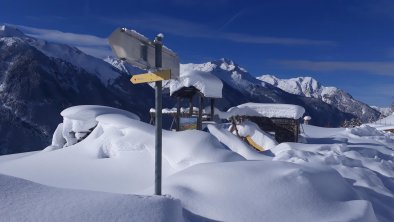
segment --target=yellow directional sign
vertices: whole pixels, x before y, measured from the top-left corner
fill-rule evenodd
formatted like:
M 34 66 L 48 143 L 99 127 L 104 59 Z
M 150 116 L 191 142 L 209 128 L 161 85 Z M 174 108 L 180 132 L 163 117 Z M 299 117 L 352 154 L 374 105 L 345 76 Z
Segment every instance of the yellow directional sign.
M 171 70 L 163 70 L 152 73 L 148 73 L 135 75 L 134 74 L 130 80 L 133 84 L 136 84 L 150 82 L 161 81 L 170 79 L 171 75 Z

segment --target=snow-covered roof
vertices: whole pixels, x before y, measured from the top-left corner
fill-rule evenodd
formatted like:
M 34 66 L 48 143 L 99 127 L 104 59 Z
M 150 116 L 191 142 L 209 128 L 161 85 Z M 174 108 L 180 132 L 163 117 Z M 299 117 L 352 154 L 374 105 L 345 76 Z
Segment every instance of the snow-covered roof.
M 163 108 L 162 111 L 163 114 L 176 114 L 177 112 L 177 108 L 175 107 L 173 108 Z M 189 113 L 189 107 L 183 108 L 185 107 L 181 107 L 180 109 L 180 113 Z M 148 111 L 151 113 L 156 113 L 156 110 L 153 108 L 152 108 Z M 200 111 L 199 110 L 199 108 L 197 107 L 193 107 L 193 111 L 196 112 Z M 206 109 L 203 109 L 202 111 L 203 113 L 207 113 Z
M 221 80 L 215 76 L 207 72 L 199 71 L 188 68 L 181 67 L 181 71 L 179 80 L 173 80 L 169 81 L 170 95 L 183 88 L 184 87 L 188 87 L 193 86 L 199 90 L 205 97 L 216 98 L 222 98 L 222 92 L 223 84 Z
M 233 116 L 258 116 L 272 118 L 285 118 L 298 119 L 302 117 L 306 110 L 301 106 L 289 104 L 285 104 L 251 103 L 245 103 L 231 108 L 226 112 L 222 112 L 218 114 L 222 119 L 227 119 Z
M 115 113 L 124 115 L 132 119 L 140 120 L 139 119 L 139 117 L 133 113 L 123 110 L 111 107 L 95 105 L 80 105 L 78 106 L 74 106 L 66 109 L 61 112 L 61 115 L 66 118 L 76 120 L 82 120 L 95 119 L 97 116 L 110 113 Z

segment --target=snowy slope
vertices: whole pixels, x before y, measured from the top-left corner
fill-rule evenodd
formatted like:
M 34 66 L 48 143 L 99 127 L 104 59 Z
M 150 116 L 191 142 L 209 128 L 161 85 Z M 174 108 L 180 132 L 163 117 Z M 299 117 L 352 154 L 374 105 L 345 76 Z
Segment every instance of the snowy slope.
M 303 136 L 307 144 L 291 143 L 282 143 L 271 149 L 274 156 L 269 156 L 259 153 L 246 151 L 247 146 L 229 149 L 220 143 L 209 133 L 197 131 L 173 132 L 163 131 L 163 192 L 181 201 L 185 221 L 259 221 L 263 218 L 268 221 L 343 221 L 390 222 L 394 216 L 391 206 L 394 206 L 394 136 L 367 126 L 350 129 L 323 128 L 311 126 L 302 126 Z M 152 195 L 154 150 L 153 137 L 154 127 L 117 112 L 102 114 L 95 113 L 98 124 L 90 135 L 79 143 L 53 151 L 43 151 L 22 157 L 0 161 L 0 173 L 18 177 L 57 187 L 110 192 L 111 193 Z M 37 196 L 45 197 L 46 208 L 41 211 L 59 213 L 56 209 L 62 196 L 69 195 L 66 200 L 86 207 L 86 200 L 92 201 L 91 205 L 105 212 L 105 206 L 99 204 L 103 199 L 110 198 L 110 194 L 97 194 L 97 199 L 92 199 L 93 194 L 84 191 L 78 192 L 43 187 L 13 178 L 3 176 L 0 181 L 4 186 L 0 186 L 0 196 L 7 195 L 11 191 L 14 195 L 1 202 L 2 216 L 10 217 L 15 214 L 14 201 L 28 200 L 42 202 Z M 81 121 L 77 114 L 75 119 L 67 115 L 70 121 L 62 124 L 74 125 Z M 229 144 L 236 138 L 223 132 L 220 136 Z M 114 197 L 113 201 L 124 199 L 121 195 Z M 148 207 L 152 202 L 148 201 L 140 204 Z M 158 212 L 162 212 L 160 206 L 154 205 Z M 255 161 L 247 160 L 240 155 L 247 156 Z M 74 111 L 85 110 L 77 107 Z M 127 209 L 120 207 L 118 212 Z M 138 200 L 130 205 L 139 204 Z M 22 186 L 9 185 L 18 183 Z M 38 195 L 29 196 L 30 192 Z M 25 201 L 23 207 L 29 206 Z M 54 206 L 49 203 L 54 200 Z M 40 215 L 30 214 L 36 217 Z
M 17 38 L 26 42 L 30 45 L 34 47 L 49 57 L 54 58 L 60 59 L 64 61 L 68 62 L 75 66 L 83 69 L 88 72 L 97 76 L 102 80 L 104 84 L 108 84 L 115 79 L 120 76 L 119 72 L 115 71 L 113 67 L 104 62 L 100 59 L 86 54 L 74 47 L 69 46 L 64 44 L 54 43 L 49 42 L 24 35 L 21 31 L 11 26 L 3 25 L 0 30 L 0 35 L 1 41 L 6 41 L 9 45 Z
M 2 26 L 0 33 L 0 132 L 0 155 L 37 150 L 49 144 L 52 134 L 60 120 L 59 112 L 70 106 L 84 104 L 107 105 L 133 111 L 141 118 L 148 122 L 149 110 L 154 104 L 154 91 L 148 86 L 143 84 L 137 85 L 132 85 L 129 80 L 129 76 L 124 72 L 118 70 L 106 62 L 96 58 L 86 55 L 75 48 L 64 45 L 47 42 L 26 36 L 17 29 L 7 26 Z
M 383 118 L 376 121 L 375 124 L 381 125 L 384 126 L 389 126 L 393 127 L 394 125 L 394 114 L 390 114 L 392 115 L 388 115 L 388 116 Z
M 1 221 L 14 222 L 29 221 L 52 222 L 57 221 L 66 222 L 85 221 L 83 222 L 116 221 L 165 221 L 180 222 L 184 221 L 182 213 L 182 207 L 180 201 L 170 197 L 160 196 L 151 196 L 112 194 L 108 193 L 65 189 L 49 187 L 18 178 L 0 175 L 0 191 L 1 195 L 0 208 Z
M 394 111 L 392 107 L 382 107 L 372 106 L 370 107 L 376 110 L 381 113 L 381 117 L 386 117 L 394 113 L 392 112 Z
M 366 104 L 354 99 L 351 95 L 342 90 L 335 87 L 328 87 L 321 85 L 318 81 L 311 77 L 300 77 L 288 79 L 280 79 L 272 75 L 264 75 L 256 78 L 264 82 L 280 88 L 283 90 L 292 94 L 315 98 L 319 99 L 338 108 L 340 110 L 344 112 L 353 114 L 358 117 L 361 121 L 366 122 L 371 122 L 376 120 L 380 115 L 377 111 L 370 107 Z

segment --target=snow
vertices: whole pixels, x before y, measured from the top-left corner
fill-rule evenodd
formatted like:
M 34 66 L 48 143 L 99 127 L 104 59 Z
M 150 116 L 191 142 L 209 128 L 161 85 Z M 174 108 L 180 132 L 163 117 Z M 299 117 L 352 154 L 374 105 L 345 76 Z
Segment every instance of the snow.
M 221 127 L 217 125 L 210 124 L 206 127 L 208 127 L 209 132 L 217 138 L 220 142 L 224 144 L 230 149 L 235 152 L 239 154 L 243 157 L 248 160 L 263 160 L 268 158 L 268 157 L 261 153 L 253 149 L 239 138 L 228 131 L 228 130 Z
M 187 64 L 181 64 L 181 70 L 193 70 L 197 72 L 201 72 L 209 74 L 214 75 L 224 82 L 230 86 L 243 92 L 247 91 L 252 85 L 258 85 L 262 83 L 253 77 L 243 68 L 239 66 L 233 61 L 228 59 L 223 58 L 218 60 L 210 62 L 199 64 L 195 64 L 191 63 Z
M 31 153 L 25 156 L 0 158 L 0 174 L 0 213 L 6 221 L 31 219 L 37 221 L 70 221 L 76 219 L 86 221 L 120 221 L 124 220 L 139 221 L 322 221 L 342 221 L 391 222 L 394 215 L 392 208 L 394 204 L 394 135 L 366 125 L 354 128 L 323 128 L 302 124 L 301 131 L 305 143 L 286 143 L 266 145 L 272 155 L 254 150 L 228 130 L 228 125 L 208 125 L 209 133 L 195 130 L 176 132 L 163 130 L 163 192 L 166 196 L 153 196 L 154 142 L 154 127 L 135 119 L 129 113 L 115 111 L 101 112 L 99 107 L 76 107 L 64 111 L 62 115 L 75 121 L 83 121 L 77 126 L 84 130 L 90 125 L 92 117 L 98 124 L 87 137 L 78 143 L 51 151 Z M 239 134 L 252 136 L 255 141 L 261 144 L 270 141 L 253 123 L 245 122 L 239 129 Z
M 102 81 L 104 85 L 108 85 L 115 79 L 120 76 L 119 72 L 118 72 L 109 64 L 101 59 L 88 55 L 79 50 L 79 49 L 62 44 L 49 42 L 43 40 L 39 40 L 32 37 L 26 37 L 30 39 L 29 44 L 31 45 L 39 50 L 49 57 L 58 58 L 68 62 L 77 67 L 80 67 L 85 70 L 89 73 L 94 74 Z
M 76 48 L 63 44 L 50 42 L 39 39 L 34 38 L 34 36 L 28 36 L 24 34 L 18 29 L 14 27 L 7 25 L 3 25 L 0 31 L 0 37 L 10 37 L 1 39 L 7 39 L 7 45 L 11 46 L 18 38 L 25 40 L 29 44 L 37 49 L 49 57 L 58 58 L 68 62 L 77 67 L 80 67 L 90 73 L 95 75 L 106 85 L 110 84 L 115 79 L 120 76 L 120 73 L 115 70 L 111 65 L 105 62 L 101 59 L 88 55 Z
M 370 222 L 377 221 L 370 203 L 364 200 L 360 200 L 349 184 L 335 170 L 317 165 L 309 166 L 298 165 L 290 163 L 275 161 L 241 161 L 237 162 L 197 165 L 170 177 L 164 183 L 164 192 L 169 193 L 176 198 L 181 199 L 184 207 L 194 213 L 216 221 L 279 221 L 283 222 L 290 221 L 361 221 Z
M 58 221 L 67 222 L 82 221 L 86 222 L 109 221 L 170 221 L 179 222 L 183 221 L 182 208 L 180 201 L 170 197 L 162 196 L 146 196 L 104 193 L 99 192 L 63 189 L 45 186 L 25 180 L 0 174 L 0 190 L 1 194 L 0 209 L 1 221 L 15 222 L 18 221 L 32 221 L 49 222 Z
M 14 38 L 5 37 L 1 38 L 0 39 L 0 40 L 4 42 L 6 45 L 7 46 L 9 47 L 16 43 L 18 41 Z
M 152 185 L 154 180 L 153 171 L 154 161 L 155 139 L 154 126 L 136 120 L 130 113 L 113 109 L 111 114 L 105 114 L 111 110 L 107 107 L 95 106 L 78 106 L 67 109 L 62 112 L 64 118 L 62 135 L 69 141 L 67 132 L 71 130 L 85 130 L 93 125 L 93 121 L 97 122 L 97 125 L 87 138 L 78 143 L 63 148 L 49 149 L 39 153 L 2 164 L 0 168 L 0 173 L 11 175 L 47 185 L 59 187 L 121 193 L 136 193 Z M 228 150 L 211 135 L 201 131 L 192 131 L 175 132 L 163 130 L 163 178 L 191 166 L 202 163 L 244 160 L 240 155 Z
M 115 113 L 127 116 L 128 118 L 139 120 L 138 116 L 132 113 L 122 110 L 110 107 L 94 105 L 81 105 L 68 108 L 62 111 L 61 114 L 63 117 L 63 123 L 59 124 L 57 128 L 54 133 L 51 146 L 48 147 L 44 150 L 48 151 L 58 149 L 64 146 L 70 146 L 75 144 L 89 133 L 98 123 L 95 118 L 101 115 L 111 113 Z
M 386 126 L 394 126 L 394 114 L 392 114 L 388 116 L 375 122 L 375 124 Z
M 243 123 L 237 124 L 237 128 L 238 132 L 241 137 L 245 137 L 250 136 L 257 144 L 261 145 L 264 149 L 265 150 L 269 150 L 278 145 L 277 141 L 269 134 L 260 129 L 257 124 L 254 123 L 250 121 L 244 121 Z
M 196 70 L 189 66 L 183 66 L 183 64 L 180 68 L 180 76 L 179 80 L 171 80 L 165 83 L 166 87 L 169 87 L 171 96 L 174 93 L 184 87 L 188 87 L 193 86 L 199 90 L 205 97 L 216 98 L 222 98 L 222 92 L 223 84 L 221 80 L 215 76 L 207 72 Z
M 381 116 L 386 117 L 391 115 L 392 113 L 393 115 L 393 111 L 394 111 L 392 107 L 384 107 L 372 106 L 370 107 L 380 112 L 381 114 Z
M 226 112 L 218 112 L 219 117 L 223 119 L 228 119 L 233 116 L 258 116 L 272 118 L 285 118 L 298 119 L 302 117 L 306 110 L 302 107 L 297 105 L 286 104 L 254 103 L 245 103 L 231 108 Z

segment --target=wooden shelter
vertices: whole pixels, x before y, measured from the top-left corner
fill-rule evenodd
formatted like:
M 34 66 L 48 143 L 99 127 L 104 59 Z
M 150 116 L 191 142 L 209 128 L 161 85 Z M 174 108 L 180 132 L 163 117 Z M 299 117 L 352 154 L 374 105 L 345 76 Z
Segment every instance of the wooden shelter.
M 162 111 L 163 115 L 168 115 L 172 116 L 173 120 L 171 124 L 170 129 L 174 129 L 177 131 L 184 130 L 181 124 L 183 119 L 196 119 L 196 125 L 195 129 L 202 130 L 203 121 L 213 121 L 215 100 L 217 98 L 206 97 L 197 88 L 193 86 L 183 87 L 176 91 L 172 93 L 171 97 L 175 98 L 177 102 L 175 108 L 171 109 L 163 109 Z M 150 112 L 151 119 L 150 123 L 154 125 L 155 113 L 156 113 L 154 109 L 151 109 Z M 205 105 L 206 101 L 210 101 L 210 106 L 209 111 L 205 109 Z M 186 100 L 187 104 L 187 108 L 184 108 L 183 104 Z M 199 104 L 194 104 L 197 102 Z M 194 128 L 193 126 L 189 128 Z
M 197 88 L 193 86 L 188 86 L 190 87 L 183 87 L 180 89 L 174 92 L 171 96 L 177 100 L 176 106 L 176 110 L 177 110 L 175 119 L 176 121 L 176 130 L 179 131 L 180 129 L 181 118 L 184 117 L 191 117 L 195 116 L 194 108 L 193 103 L 195 97 L 198 102 L 197 121 L 197 128 L 198 130 L 202 130 L 203 113 L 204 107 L 204 101 L 209 100 L 210 102 L 210 111 L 208 115 L 206 114 L 207 117 L 209 114 L 209 120 L 212 120 L 214 115 L 214 108 L 215 98 L 206 98 L 203 93 L 200 92 Z M 183 100 L 189 101 L 188 102 L 189 106 L 188 107 L 188 111 L 189 111 L 187 115 L 181 114 L 181 104 Z
M 304 108 L 297 105 L 285 104 L 268 104 L 250 103 L 246 103 L 230 109 L 225 113 L 221 116 L 228 118 L 234 124 L 241 123 L 247 120 L 251 121 L 257 124 L 263 131 L 268 132 L 274 134 L 276 142 L 298 142 L 298 136 L 300 132 L 300 126 L 301 118 L 305 111 Z
M 278 143 L 285 142 L 298 142 L 298 136 L 300 132 L 300 120 L 296 119 L 286 118 L 277 118 L 259 117 L 253 116 L 255 117 L 246 117 L 246 118 L 255 123 L 263 130 L 267 132 L 273 132 L 275 135 L 275 139 Z

